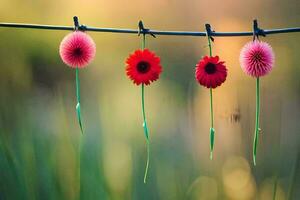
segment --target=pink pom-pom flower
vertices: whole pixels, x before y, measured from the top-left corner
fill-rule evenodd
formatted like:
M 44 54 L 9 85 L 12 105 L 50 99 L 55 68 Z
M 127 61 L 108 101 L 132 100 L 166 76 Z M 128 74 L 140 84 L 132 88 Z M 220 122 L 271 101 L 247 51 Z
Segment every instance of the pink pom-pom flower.
M 93 59 L 95 55 L 96 51 L 96 46 L 93 40 L 90 36 L 83 32 L 79 31 L 75 31 L 65 36 L 60 45 L 59 50 L 60 56 L 64 63 L 73 68 L 83 68 L 89 64 Z
M 240 55 L 240 61 L 241 67 L 245 73 L 253 77 L 257 78 L 266 75 L 272 70 L 274 62 L 274 54 L 272 48 L 268 43 L 256 40 L 254 41 L 248 42 L 242 49 Z

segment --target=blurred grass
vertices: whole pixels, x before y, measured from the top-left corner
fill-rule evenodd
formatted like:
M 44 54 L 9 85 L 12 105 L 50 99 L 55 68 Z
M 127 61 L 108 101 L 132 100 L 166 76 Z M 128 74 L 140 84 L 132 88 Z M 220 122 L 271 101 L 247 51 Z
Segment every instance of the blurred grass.
M 209 101 L 208 90 L 198 86 L 194 80 L 194 65 L 204 55 L 208 53 L 206 38 L 161 36 L 157 38 L 147 38 L 147 46 L 160 55 L 164 69 L 161 79 L 146 89 L 146 107 L 151 139 L 151 159 L 148 183 L 143 185 L 143 175 L 146 159 L 146 146 L 141 125 L 140 90 L 129 81 L 124 73 L 124 61 L 128 54 L 141 45 L 138 36 L 103 33 L 90 33 L 97 45 L 97 54 L 95 60 L 87 69 L 80 71 L 82 95 L 82 115 L 86 133 L 83 137 L 81 164 L 81 176 L 79 182 L 79 145 L 80 131 L 76 121 L 75 104 L 75 72 L 64 65 L 58 56 L 58 46 L 66 31 L 27 30 L 0 28 L 0 199 L 103 199 L 240 199 L 273 199 L 275 180 L 277 180 L 276 200 L 300 198 L 299 157 L 300 82 L 298 76 L 300 72 L 298 56 L 300 38 L 298 33 L 269 36 L 262 39 L 272 44 L 276 55 L 276 66 L 270 75 L 262 79 L 262 131 L 258 153 L 257 167 L 253 167 L 251 158 L 254 121 L 254 80 L 244 75 L 239 66 L 238 59 L 240 49 L 250 38 L 216 38 L 212 51 L 225 60 L 229 70 L 229 77 L 225 84 L 214 92 L 216 135 L 214 159 L 209 161 Z M 78 15 L 80 22 L 92 26 L 107 27 L 136 28 L 138 20 L 143 19 L 146 27 L 167 30 L 204 30 L 204 23 L 209 22 L 216 31 L 236 31 L 251 30 L 252 19 L 257 17 L 262 28 L 274 28 L 299 26 L 300 4 L 294 0 L 241 1 L 233 0 L 221 4 L 217 1 L 129 1 L 41 1 L 1 0 L 0 21 L 72 25 L 72 15 Z

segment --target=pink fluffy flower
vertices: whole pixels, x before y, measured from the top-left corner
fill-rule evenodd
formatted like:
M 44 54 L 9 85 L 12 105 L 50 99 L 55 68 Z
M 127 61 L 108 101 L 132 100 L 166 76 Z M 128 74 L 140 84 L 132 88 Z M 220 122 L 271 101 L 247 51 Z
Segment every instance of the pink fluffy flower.
M 60 56 L 64 63 L 73 68 L 83 68 L 86 66 L 91 62 L 95 55 L 96 51 L 96 46 L 93 40 L 90 36 L 83 32 L 79 31 L 75 31 L 65 36 L 60 45 L 59 50 Z
M 242 68 L 245 73 L 249 75 L 254 77 L 258 77 L 266 75 L 272 70 L 274 62 L 274 54 L 272 48 L 268 43 L 255 40 L 255 41 L 248 42 L 242 49 L 240 55 L 240 63 Z

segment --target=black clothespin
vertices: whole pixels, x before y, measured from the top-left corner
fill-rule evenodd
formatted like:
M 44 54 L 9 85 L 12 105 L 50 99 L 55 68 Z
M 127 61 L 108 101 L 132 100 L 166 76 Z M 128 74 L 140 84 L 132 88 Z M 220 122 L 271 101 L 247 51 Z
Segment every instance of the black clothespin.
M 80 30 L 80 31 L 84 31 L 88 28 L 84 25 L 80 25 L 79 22 L 78 17 L 76 16 L 73 17 L 75 31 Z
M 253 41 L 257 38 L 259 41 L 259 36 L 261 36 L 265 37 L 266 35 L 263 29 L 259 28 L 258 25 L 257 19 L 254 19 L 253 22 Z
M 78 18 L 79 17 L 75 16 L 73 18 L 74 24 L 74 28 L 76 32 L 79 28 L 79 23 Z
M 138 31 L 138 35 L 139 37 L 141 33 L 144 35 L 149 34 L 153 37 L 156 38 L 156 37 L 152 32 L 151 34 L 150 29 L 145 28 L 141 19 L 138 24 L 138 29 L 139 27 Z
M 206 31 L 207 35 L 209 38 L 209 40 L 210 38 L 212 42 L 214 42 L 214 38 L 212 37 L 212 33 L 216 31 L 212 31 L 211 29 L 211 25 L 209 24 L 205 24 Z

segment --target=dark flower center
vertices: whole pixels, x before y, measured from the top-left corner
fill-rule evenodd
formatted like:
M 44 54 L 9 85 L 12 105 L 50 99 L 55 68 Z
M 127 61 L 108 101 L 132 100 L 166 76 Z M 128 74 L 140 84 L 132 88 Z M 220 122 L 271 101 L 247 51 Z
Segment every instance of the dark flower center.
M 73 55 L 76 57 L 82 56 L 83 51 L 82 50 L 81 48 L 75 48 L 73 52 Z
M 148 72 L 150 69 L 150 64 L 149 63 L 145 61 L 142 61 L 137 64 L 137 68 L 138 72 L 143 73 L 143 74 Z
M 205 72 L 208 74 L 214 74 L 216 71 L 216 65 L 212 63 L 211 64 L 210 62 L 206 64 L 205 68 Z

